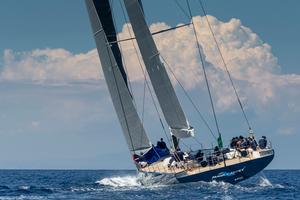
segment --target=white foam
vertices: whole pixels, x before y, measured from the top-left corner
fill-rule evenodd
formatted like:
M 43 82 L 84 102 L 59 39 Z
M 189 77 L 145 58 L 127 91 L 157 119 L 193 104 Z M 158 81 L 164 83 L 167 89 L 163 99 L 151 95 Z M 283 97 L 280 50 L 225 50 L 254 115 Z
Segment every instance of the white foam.
M 265 177 L 261 176 L 260 179 L 259 186 L 264 187 L 273 187 L 272 183 Z
M 88 192 L 95 191 L 99 191 L 99 189 L 97 188 L 85 187 L 81 187 L 75 188 L 77 187 L 71 187 L 71 192 Z
M 260 179 L 259 186 L 264 187 L 280 188 L 284 188 L 285 187 L 279 184 L 272 184 L 267 177 L 263 176 L 261 176 Z
M 47 199 L 41 196 L 29 196 L 21 195 L 19 196 L 0 196 L 0 200 L 38 200 Z
M 29 186 L 23 185 L 25 186 L 19 186 L 19 189 L 24 190 L 29 190 L 30 188 L 30 186 Z
M 229 196 L 230 195 L 226 195 L 222 198 L 225 200 L 233 200 L 233 197 Z
M 218 182 L 214 180 L 210 182 L 201 182 L 206 188 L 207 186 L 210 187 L 215 188 L 213 187 L 221 188 L 225 191 L 227 191 L 230 187 L 234 187 L 236 186 L 229 183 L 221 181 Z
M 104 178 L 98 181 L 96 181 L 96 183 L 107 186 L 112 186 L 110 187 L 118 188 L 117 187 L 126 189 L 127 188 L 131 188 L 129 189 L 136 188 L 142 188 L 140 187 L 153 189 L 156 188 L 161 188 L 161 187 L 176 183 L 177 182 L 176 178 L 172 175 L 173 176 L 167 175 L 157 175 L 149 174 L 139 173 L 135 176 L 131 176 L 127 175 L 128 176 L 122 176 L 110 177 Z
M 103 185 L 115 187 L 137 187 L 141 186 L 141 184 L 138 180 L 136 176 L 125 176 L 123 177 L 120 176 L 116 177 L 104 178 L 98 181 L 95 182 L 102 185 Z
M 171 174 L 151 174 L 139 173 L 137 177 L 137 179 L 143 186 L 148 187 L 159 187 L 168 185 L 173 184 L 178 182 L 175 176 Z

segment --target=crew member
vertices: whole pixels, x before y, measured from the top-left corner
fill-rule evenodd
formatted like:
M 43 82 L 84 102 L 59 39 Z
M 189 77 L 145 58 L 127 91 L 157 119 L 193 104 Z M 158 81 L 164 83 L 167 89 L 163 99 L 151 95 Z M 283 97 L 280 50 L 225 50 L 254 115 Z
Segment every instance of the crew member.
M 259 148 L 261 149 L 265 149 L 267 146 L 267 141 L 266 136 L 262 136 L 262 137 L 259 141 Z

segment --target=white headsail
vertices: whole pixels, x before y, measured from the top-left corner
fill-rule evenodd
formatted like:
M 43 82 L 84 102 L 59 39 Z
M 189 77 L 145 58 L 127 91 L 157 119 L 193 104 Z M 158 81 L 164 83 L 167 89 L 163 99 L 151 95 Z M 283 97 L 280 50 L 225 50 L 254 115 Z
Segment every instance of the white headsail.
M 179 138 L 183 138 L 193 136 L 194 130 L 189 124 L 182 109 L 177 97 L 164 65 L 160 59 L 159 54 L 151 33 L 149 29 L 145 20 L 143 10 L 140 4 L 139 0 L 124 0 L 124 2 L 138 45 L 143 59 L 152 84 L 157 97 L 163 112 L 165 118 L 167 122 L 170 127 L 172 134 Z
M 131 96 L 126 84 L 126 78 L 121 71 L 120 66 L 120 62 L 121 61 L 117 62 L 115 57 L 117 57 L 115 51 L 112 51 L 112 47 L 109 43 L 107 37 L 110 36 L 106 32 L 110 31 L 115 33 L 115 28 L 114 28 L 110 9 L 109 0 L 103 0 L 99 1 L 95 0 L 85 0 L 91 24 L 95 40 L 103 71 L 105 79 L 107 83 L 110 94 L 125 137 L 129 148 L 132 151 L 140 150 L 145 149 L 151 147 L 151 144 L 145 132 L 144 128 L 138 115 Z M 105 20 L 111 21 L 110 23 L 104 22 L 105 26 L 103 26 L 102 21 Z

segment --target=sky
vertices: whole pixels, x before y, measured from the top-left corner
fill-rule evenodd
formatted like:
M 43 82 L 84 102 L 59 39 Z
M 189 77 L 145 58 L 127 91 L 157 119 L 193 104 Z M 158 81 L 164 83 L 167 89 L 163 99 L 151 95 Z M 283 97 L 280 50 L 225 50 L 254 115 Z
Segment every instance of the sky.
M 28 0 L 24 1 L 14 0 L 0 0 L 0 157 L 0 168 L 5 169 L 133 169 L 133 165 L 106 87 L 83 0 Z M 300 55 L 299 38 L 300 26 L 298 22 L 300 2 L 295 0 L 283 1 L 278 0 L 258 1 L 246 1 L 232 0 L 228 1 L 204 0 L 204 4 L 217 39 L 237 87 L 251 124 L 257 136 L 265 135 L 271 140 L 276 153 L 274 161 L 270 164 L 269 169 L 300 169 L 297 146 L 300 139 L 299 129 L 300 107 L 300 72 L 299 61 Z M 231 137 L 246 133 L 247 129 L 224 70 L 204 17 L 196 0 L 191 0 L 193 13 L 200 44 L 204 53 L 218 118 L 225 143 L 228 143 Z M 154 37 L 160 51 L 190 94 L 211 126 L 215 130 L 201 69 L 191 29 L 183 28 Z M 189 21 L 172 0 L 143 0 L 144 8 L 148 24 L 153 32 Z M 143 78 L 131 43 L 123 43 L 122 48 L 132 85 L 135 90 L 138 112 L 141 113 L 142 101 Z M 197 140 L 207 147 L 211 146 L 214 141 L 186 98 L 174 78 L 170 75 L 188 119 L 195 128 Z M 163 135 L 154 108 L 147 93 L 145 120 L 145 126 L 154 144 Z M 129 36 L 118 2 L 114 1 L 115 16 L 120 39 Z M 194 148 L 199 147 L 198 143 L 191 139 L 185 142 Z M 178 1 L 184 6 L 183 1 Z

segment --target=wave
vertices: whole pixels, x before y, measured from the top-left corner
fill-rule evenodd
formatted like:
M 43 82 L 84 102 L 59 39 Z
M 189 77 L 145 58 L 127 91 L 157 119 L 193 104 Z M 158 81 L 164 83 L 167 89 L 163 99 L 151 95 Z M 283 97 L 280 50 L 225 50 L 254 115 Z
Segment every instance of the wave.
M 42 200 L 47 198 L 40 196 L 33 196 L 35 195 L 29 196 L 22 195 L 18 196 L 0 196 L 0 200 Z
M 79 192 L 90 192 L 99 191 L 103 191 L 101 189 L 92 187 L 71 187 L 70 190 L 72 192 L 76 192 L 74 193 Z
M 18 188 L 19 190 L 23 190 L 27 191 L 30 190 L 31 186 L 23 185 L 24 186 L 19 186 Z
M 9 190 L 11 188 L 5 185 L 0 185 L 0 190 Z
M 231 193 L 241 192 L 250 194 L 256 192 L 266 191 L 268 190 L 287 189 L 291 189 L 290 187 L 281 185 L 282 184 L 274 184 L 266 177 L 262 175 L 262 176 L 258 177 L 258 179 L 256 183 L 250 183 L 248 182 L 240 184 L 232 184 L 224 182 L 218 182 L 214 181 L 210 182 L 206 182 L 188 183 L 194 185 L 198 189 L 202 191 L 217 191 L 220 193 L 224 194 L 226 198 L 224 199 L 231 199 Z
M 53 188 L 40 187 L 28 185 L 22 185 L 12 188 L 10 188 L 4 192 L 6 192 L 18 194 L 22 196 L 22 195 L 26 195 L 26 196 L 30 194 L 47 195 L 51 194 L 55 192 L 55 189 Z M 36 198 L 34 195 L 32 198 Z M 2 200 L 1 197 L 0 200 Z

